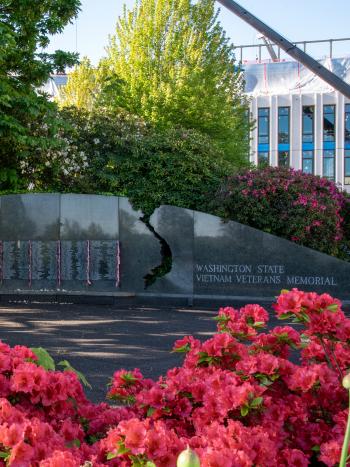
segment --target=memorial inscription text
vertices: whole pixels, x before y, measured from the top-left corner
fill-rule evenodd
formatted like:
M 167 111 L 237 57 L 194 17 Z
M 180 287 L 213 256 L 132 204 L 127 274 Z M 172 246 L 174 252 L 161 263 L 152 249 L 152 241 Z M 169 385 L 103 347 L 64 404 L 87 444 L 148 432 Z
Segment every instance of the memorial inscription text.
M 288 274 L 284 265 L 280 265 L 260 264 L 256 265 L 246 264 L 196 264 L 194 268 L 194 280 L 199 284 L 229 284 L 262 285 L 266 284 L 285 285 L 292 287 L 307 285 L 312 286 L 337 286 L 336 280 L 333 276 L 313 275 L 305 275 L 307 276 Z

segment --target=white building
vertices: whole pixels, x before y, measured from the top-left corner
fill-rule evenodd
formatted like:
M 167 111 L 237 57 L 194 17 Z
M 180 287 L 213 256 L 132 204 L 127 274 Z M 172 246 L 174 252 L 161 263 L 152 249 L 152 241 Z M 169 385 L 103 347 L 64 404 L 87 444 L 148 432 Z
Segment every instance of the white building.
M 251 100 L 251 115 L 257 126 L 252 132 L 251 153 L 251 162 L 256 165 L 267 164 L 274 166 L 288 166 L 331 179 L 344 189 L 350 192 L 350 101 L 296 61 L 262 62 L 243 64 L 246 82 L 246 91 Z M 323 59 L 321 63 L 350 84 L 350 57 L 340 59 Z
M 59 74 L 57 75 L 52 75 L 50 79 L 40 88 L 40 91 L 46 93 L 49 97 L 52 100 L 57 99 L 60 95 L 60 89 L 66 85 L 67 83 L 68 76 L 65 74 Z

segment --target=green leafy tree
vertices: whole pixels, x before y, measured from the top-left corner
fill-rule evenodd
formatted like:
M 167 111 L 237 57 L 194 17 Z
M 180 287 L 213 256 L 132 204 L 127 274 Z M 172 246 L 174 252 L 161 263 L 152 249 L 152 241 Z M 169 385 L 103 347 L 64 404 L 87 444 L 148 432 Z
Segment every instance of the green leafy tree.
M 128 111 L 162 127 L 180 126 L 206 134 L 220 145 L 226 157 L 238 165 L 246 164 L 249 147 L 249 123 L 247 117 L 247 103 L 244 96 L 244 84 L 241 71 L 236 66 L 233 48 L 218 21 L 213 0 L 202 0 L 194 4 L 189 0 L 137 0 L 131 12 L 124 8 L 124 13 L 117 23 L 116 34 L 110 41 L 105 69 L 106 77 L 112 91 L 104 102 L 114 108 L 122 107 Z M 114 79 L 119 83 L 117 93 L 112 85 Z
M 78 66 L 77 64 L 73 71 L 68 76 L 67 84 L 60 90 L 60 94 L 58 98 L 58 103 L 60 107 L 68 107 L 73 106 L 79 109 L 92 110 L 97 96 L 100 90 L 98 78 L 98 69 L 91 64 L 90 60 L 86 57 L 84 57 Z
M 66 24 L 70 22 L 78 13 L 80 5 L 80 0 L 3 0 L 0 4 L 0 134 L 1 141 L 0 150 L 0 189 L 21 189 L 21 181 L 19 175 L 19 167 L 28 155 L 38 150 L 48 149 L 56 144 L 55 137 L 59 123 L 56 112 L 56 106 L 48 101 L 46 97 L 37 91 L 48 79 L 52 72 L 63 72 L 66 66 L 72 66 L 77 60 L 77 55 L 60 51 L 51 54 L 44 52 L 49 43 L 49 36 L 61 32 Z

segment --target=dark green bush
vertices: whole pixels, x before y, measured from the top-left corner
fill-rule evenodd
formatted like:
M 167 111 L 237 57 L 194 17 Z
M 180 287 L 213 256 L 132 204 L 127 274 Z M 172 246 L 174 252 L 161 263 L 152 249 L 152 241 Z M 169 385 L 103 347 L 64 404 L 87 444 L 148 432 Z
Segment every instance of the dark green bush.
M 149 216 L 155 208 L 162 204 L 169 204 L 192 209 L 208 210 L 209 203 L 218 189 L 225 175 L 233 172 L 233 165 L 224 159 L 222 151 L 218 147 L 209 137 L 196 131 L 179 128 L 161 129 L 146 124 L 140 119 L 122 111 L 115 113 L 100 111 L 90 113 L 73 109 L 66 109 L 59 114 L 66 124 L 58 130 L 59 149 L 36 152 L 30 155 L 22 169 L 23 186 L 29 186 L 36 191 L 48 191 L 94 193 L 107 193 L 128 196 L 135 207 L 140 209 Z

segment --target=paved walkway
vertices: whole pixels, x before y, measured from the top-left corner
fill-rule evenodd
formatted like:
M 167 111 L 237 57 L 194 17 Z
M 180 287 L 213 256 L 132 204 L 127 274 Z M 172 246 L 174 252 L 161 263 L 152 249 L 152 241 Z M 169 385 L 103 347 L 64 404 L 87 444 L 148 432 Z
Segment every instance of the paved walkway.
M 166 372 L 168 368 L 181 364 L 183 356 L 170 353 L 175 340 L 189 334 L 193 334 L 204 340 L 215 331 L 215 310 L 151 306 L 113 307 L 102 305 L 31 304 L 17 304 L 4 305 L 0 306 L 0 339 L 11 345 L 21 344 L 31 347 L 45 347 L 57 362 L 63 359 L 68 360 L 72 366 L 83 372 L 93 387 L 92 391 L 87 389 L 88 397 L 95 401 L 103 401 L 107 390 L 106 386 L 115 370 L 122 368 L 131 369 L 138 367 L 146 377 L 156 378 Z
M 146 377 L 156 378 L 172 367 L 180 365 L 184 356 L 170 353 L 175 340 L 191 334 L 203 340 L 215 333 L 216 324 L 213 320 L 217 310 L 215 306 L 210 309 L 194 307 L 153 306 L 121 305 L 117 306 L 57 304 L 28 304 L 14 303 L 0 306 L 0 339 L 11 345 L 21 344 L 31 347 L 45 347 L 57 362 L 64 359 L 68 360 L 72 366 L 83 372 L 93 387 L 92 391 L 87 389 L 87 396 L 94 401 L 103 401 L 107 390 L 106 386 L 115 371 L 122 368 L 131 369 L 138 367 Z M 270 325 L 277 325 L 276 320 L 272 318 Z M 233 306 L 242 306 L 242 303 L 232 303 Z

